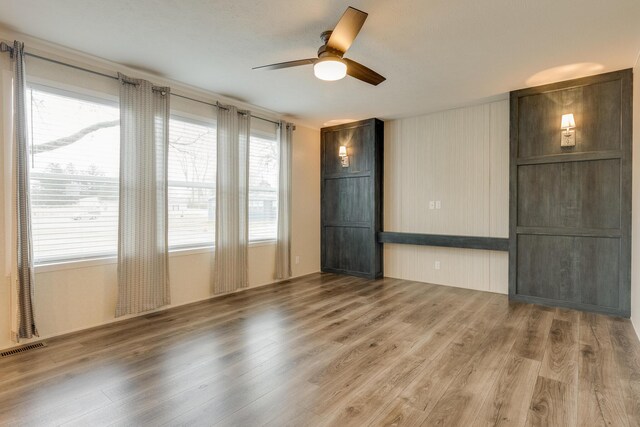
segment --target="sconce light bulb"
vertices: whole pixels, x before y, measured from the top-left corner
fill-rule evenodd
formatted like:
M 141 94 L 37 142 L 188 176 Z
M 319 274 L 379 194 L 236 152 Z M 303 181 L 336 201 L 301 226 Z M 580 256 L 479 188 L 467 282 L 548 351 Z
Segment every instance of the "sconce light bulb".
M 571 112 L 570 114 L 566 114 L 562 115 L 561 126 L 562 129 L 567 130 L 574 128 L 575 128 L 575 121 L 574 116 Z

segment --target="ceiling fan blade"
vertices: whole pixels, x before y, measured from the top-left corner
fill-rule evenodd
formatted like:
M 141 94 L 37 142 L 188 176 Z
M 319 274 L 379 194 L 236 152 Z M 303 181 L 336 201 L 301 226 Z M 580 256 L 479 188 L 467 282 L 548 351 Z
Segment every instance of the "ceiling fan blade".
M 279 63 L 272 64 L 261 66 L 251 68 L 253 69 L 265 69 L 272 70 L 299 66 L 306 65 L 314 64 L 317 60 L 317 58 L 310 58 L 308 59 L 304 59 L 298 60 Z
M 349 48 L 358 34 L 364 23 L 368 15 L 368 14 L 352 7 L 348 7 L 333 30 L 327 42 L 327 46 L 345 53 Z
M 347 58 L 343 58 L 347 65 L 347 74 L 353 77 L 375 86 L 376 86 L 386 80 L 386 78 L 365 66 Z

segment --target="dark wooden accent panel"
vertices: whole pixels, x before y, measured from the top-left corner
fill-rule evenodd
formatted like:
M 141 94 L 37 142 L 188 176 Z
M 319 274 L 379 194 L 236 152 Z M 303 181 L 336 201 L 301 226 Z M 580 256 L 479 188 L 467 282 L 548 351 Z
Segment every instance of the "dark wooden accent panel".
M 570 161 L 566 162 L 523 166 L 518 167 L 518 193 L 527 196 L 518 198 L 519 226 L 542 227 L 593 228 L 620 229 L 620 160 L 607 160 L 580 162 Z
M 326 175 L 335 175 L 343 177 L 348 174 L 364 172 L 369 172 L 373 169 L 375 160 L 369 153 L 370 149 L 369 145 L 374 140 L 375 134 L 375 125 L 365 123 L 362 125 L 351 126 L 351 124 L 332 127 L 322 129 L 323 148 L 322 155 L 322 172 Z M 349 167 L 343 168 L 341 164 L 341 159 L 337 156 L 340 145 L 347 145 L 350 162 Z
M 393 232 L 382 232 L 378 234 L 378 240 L 382 243 L 404 244 L 417 245 L 446 247 L 459 248 L 488 250 L 501 251 L 508 251 L 509 243 L 509 239 L 505 238 L 466 236 L 443 235 Z
M 632 71 L 624 70 L 616 72 L 512 92 L 510 122 L 510 189 L 509 290 L 511 299 L 610 313 L 629 317 L 630 310 L 631 129 Z M 573 113 L 576 121 L 576 147 L 560 147 L 560 122 L 562 114 Z
M 619 296 L 619 286 L 609 286 L 619 282 L 618 268 L 620 255 L 620 240 L 615 238 L 521 235 L 518 240 L 518 294 L 613 308 L 617 308 Z
M 382 249 L 376 235 L 381 229 L 382 221 L 382 186 L 383 122 L 375 118 L 321 129 L 321 228 L 321 271 L 340 273 L 373 278 L 380 277 L 382 273 Z M 343 168 L 338 153 L 340 145 L 346 145 L 350 163 L 349 167 Z
M 613 75 L 610 80 L 589 84 L 587 79 L 584 84 L 576 81 L 568 88 L 540 93 L 534 93 L 518 97 L 519 123 L 519 133 L 521 137 L 519 147 L 519 157 L 527 157 L 553 154 L 601 151 L 620 149 L 620 126 L 602 126 L 602 123 L 614 123 L 620 119 L 621 99 L 621 80 Z M 559 144 L 561 115 L 566 113 L 573 113 L 576 121 L 576 147 L 569 149 L 562 148 Z
M 371 260 L 369 255 L 370 249 L 370 243 L 368 237 L 370 227 L 339 226 L 325 226 L 324 231 L 327 242 L 332 242 L 332 248 L 326 251 L 325 258 L 323 266 L 325 270 L 329 270 L 333 272 L 342 272 L 350 274 L 366 276 L 370 274 L 370 268 Z
M 363 222 L 369 222 L 375 213 L 369 209 L 361 209 L 369 202 L 369 193 L 368 188 L 370 179 L 369 175 L 347 179 L 341 178 L 327 178 L 325 181 L 325 190 L 328 195 L 344 195 L 344 197 L 327 197 L 326 221 L 331 224 L 338 223 Z

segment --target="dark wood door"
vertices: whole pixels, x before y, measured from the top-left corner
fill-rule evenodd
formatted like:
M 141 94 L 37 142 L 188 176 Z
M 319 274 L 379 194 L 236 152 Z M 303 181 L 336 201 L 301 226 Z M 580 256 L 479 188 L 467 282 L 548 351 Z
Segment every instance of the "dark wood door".
M 632 71 L 624 70 L 555 84 L 512 92 L 510 126 L 511 149 L 510 180 L 510 294 L 513 299 L 571 307 L 620 315 L 628 317 L 630 313 L 631 128 Z M 576 146 L 560 147 L 561 115 L 574 113 L 576 125 Z
M 321 263 L 322 271 L 354 275 L 372 278 L 382 276 L 382 257 L 381 244 L 376 241 L 376 234 L 381 231 L 383 122 L 376 119 L 367 120 L 321 129 L 321 246 Z M 346 146 L 350 165 L 344 168 L 338 155 L 340 146 Z

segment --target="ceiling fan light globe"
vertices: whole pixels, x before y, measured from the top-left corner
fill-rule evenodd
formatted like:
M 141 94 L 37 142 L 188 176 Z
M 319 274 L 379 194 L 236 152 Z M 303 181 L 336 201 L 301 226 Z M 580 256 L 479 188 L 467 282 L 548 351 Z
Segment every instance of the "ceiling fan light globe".
M 337 58 L 328 58 L 320 60 L 314 64 L 314 75 L 319 79 L 327 81 L 334 81 L 339 80 L 345 77 L 347 72 L 347 66 L 341 59 Z

